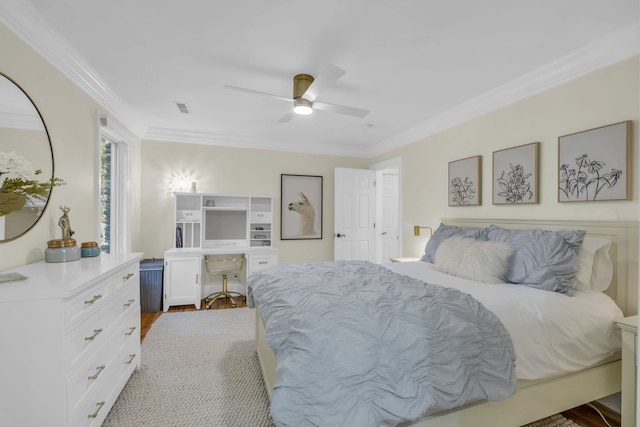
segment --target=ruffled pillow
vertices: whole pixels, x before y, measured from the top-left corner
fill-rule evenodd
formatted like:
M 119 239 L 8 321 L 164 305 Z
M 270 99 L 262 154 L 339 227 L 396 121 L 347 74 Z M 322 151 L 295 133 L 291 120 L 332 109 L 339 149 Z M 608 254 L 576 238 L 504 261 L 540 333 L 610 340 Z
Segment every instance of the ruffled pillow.
M 458 236 L 454 236 L 445 240 L 439 245 L 435 257 L 435 268 L 440 271 L 451 275 L 484 283 L 504 283 L 504 276 L 508 270 L 513 251 L 508 244 L 500 242 L 484 241 Z
M 551 231 L 538 229 L 524 230 L 509 230 L 492 224 L 487 230 L 487 238 L 491 241 L 504 242 L 510 244 L 514 252 L 510 267 L 504 278 L 510 283 L 526 285 L 540 289 L 572 295 L 576 277 L 576 262 L 586 231 L 582 230 L 567 230 Z
M 423 261 L 433 263 L 435 262 L 435 255 L 439 245 L 447 239 L 453 236 L 461 236 L 486 241 L 485 229 L 475 228 L 464 228 L 452 225 L 448 225 L 441 223 L 435 231 L 427 243 L 425 249 L 425 253 L 421 260 Z
M 603 291 L 607 289 L 611 283 L 613 275 L 613 265 L 609 253 L 611 241 L 606 239 L 598 238 L 585 237 L 576 265 L 577 271 L 576 289 Z

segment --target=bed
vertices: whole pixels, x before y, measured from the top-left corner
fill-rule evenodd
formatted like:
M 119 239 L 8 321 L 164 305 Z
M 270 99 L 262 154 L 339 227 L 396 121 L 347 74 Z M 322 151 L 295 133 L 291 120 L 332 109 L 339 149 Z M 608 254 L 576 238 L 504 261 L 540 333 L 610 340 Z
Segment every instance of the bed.
M 542 379 L 518 379 L 515 392 L 505 399 L 490 401 L 474 401 L 452 409 L 428 411 L 418 419 L 398 424 L 405 426 L 461 426 L 474 425 L 519 426 L 620 391 L 620 353 L 615 351 L 610 355 L 598 355 L 585 366 L 565 367 L 556 372 L 552 367 Z M 610 242 L 609 252 L 613 269 L 611 285 L 604 292 L 617 306 L 619 315 L 637 314 L 638 223 L 633 222 L 557 221 L 540 221 L 477 219 L 462 219 L 446 218 L 441 221 L 448 226 L 466 229 L 490 227 L 495 224 L 508 230 L 585 230 L 588 237 L 605 239 Z M 273 351 L 267 342 L 264 319 L 260 310 L 260 298 L 255 301 L 256 308 L 256 341 L 258 356 L 268 394 L 271 399 L 276 380 L 276 359 Z M 404 275 L 421 278 L 421 263 L 390 264 L 388 268 Z M 548 291 L 534 291 L 543 294 Z M 516 353 L 520 344 L 516 343 Z M 570 298 L 564 295 L 560 298 Z M 578 362 L 584 365 L 586 361 Z

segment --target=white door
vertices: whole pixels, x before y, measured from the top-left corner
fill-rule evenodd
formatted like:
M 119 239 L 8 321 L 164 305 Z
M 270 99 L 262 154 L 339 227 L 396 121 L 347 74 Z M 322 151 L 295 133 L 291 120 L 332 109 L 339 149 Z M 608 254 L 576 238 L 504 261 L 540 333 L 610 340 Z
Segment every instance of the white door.
M 334 217 L 334 260 L 364 260 L 375 262 L 375 179 L 376 171 L 356 169 L 335 168 Z
M 376 231 L 378 240 L 377 251 L 377 262 L 389 262 L 390 258 L 400 256 L 399 239 L 399 217 L 398 213 L 399 195 L 399 179 L 398 172 L 393 170 L 385 170 L 377 172 L 377 200 L 378 206 L 377 210 Z

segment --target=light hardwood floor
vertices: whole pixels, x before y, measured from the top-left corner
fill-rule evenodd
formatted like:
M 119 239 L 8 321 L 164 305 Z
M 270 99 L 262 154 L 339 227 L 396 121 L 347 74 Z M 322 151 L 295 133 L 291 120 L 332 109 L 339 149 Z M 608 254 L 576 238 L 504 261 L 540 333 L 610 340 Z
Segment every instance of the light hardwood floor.
M 605 427 L 606 425 L 594 409 L 587 405 L 584 405 L 562 413 L 565 417 L 570 419 L 584 427 Z M 141 339 L 143 339 L 155 320 L 163 314 L 161 310 L 160 312 L 147 312 L 141 314 Z M 594 402 L 593 404 L 603 413 L 611 427 L 621 427 L 620 413 L 619 414 L 600 404 Z M 166 314 L 188 311 L 196 311 L 194 304 L 184 306 L 171 306 Z M 219 299 L 213 303 L 212 309 L 232 309 L 230 302 L 226 299 Z M 247 305 L 239 299 L 236 299 L 237 307 L 244 307 Z M 204 300 L 200 306 L 204 308 Z

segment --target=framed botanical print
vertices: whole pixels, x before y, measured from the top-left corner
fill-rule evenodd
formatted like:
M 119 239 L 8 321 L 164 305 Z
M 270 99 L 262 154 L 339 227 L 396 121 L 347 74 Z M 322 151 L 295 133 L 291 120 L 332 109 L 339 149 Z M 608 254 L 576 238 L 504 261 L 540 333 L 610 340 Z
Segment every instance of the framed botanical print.
M 540 142 L 532 143 L 493 152 L 493 183 L 492 188 L 494 205 L 509 204 L 534 204 L 539 203 L 539 160 Z
M 558 202 L 568 202 L 618 200 L 631 200 L 632 166 L 631 162 L 632 128 L 631 120 L 617 123 L 559 137 L 558 142 Z
M 448 190 L 449 206 L 477 206 L 482 204 L 481 181 L 481 166 L 482 156 L 474 156 L 467 158 L 449 162 L 448 177 Z

